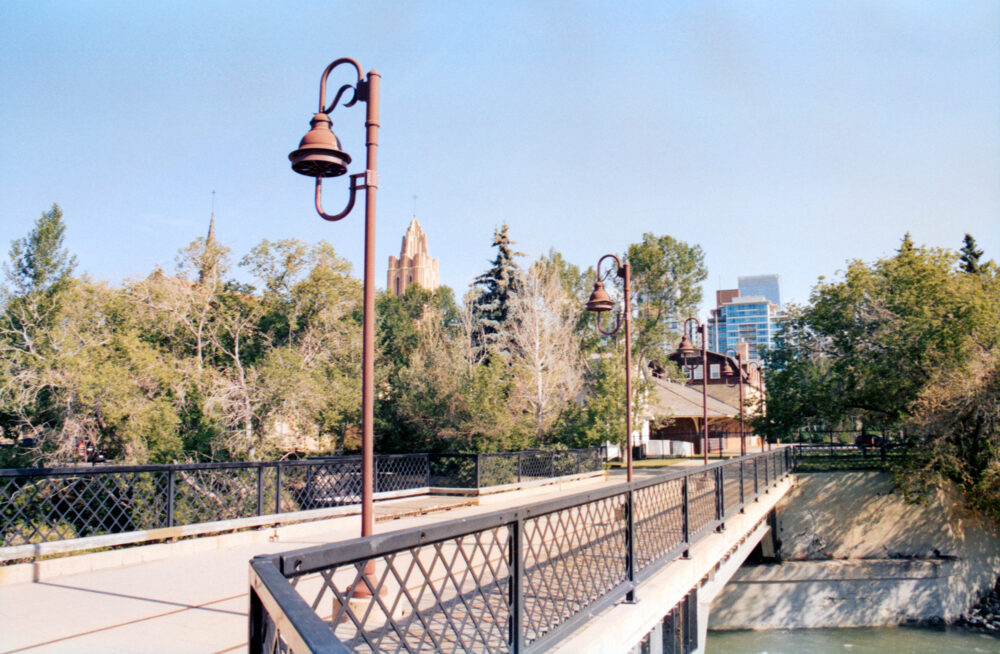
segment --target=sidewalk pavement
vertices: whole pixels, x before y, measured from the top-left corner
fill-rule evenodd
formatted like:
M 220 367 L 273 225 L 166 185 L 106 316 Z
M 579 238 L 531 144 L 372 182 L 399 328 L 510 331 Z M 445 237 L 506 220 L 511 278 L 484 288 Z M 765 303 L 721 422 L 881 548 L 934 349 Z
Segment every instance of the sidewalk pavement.
M 116 568 L 0 587 L 0 654 L 16 652 L 171 652 L 219 652 L 242 651 L 247 645 L 248 561 L 254 556 L 354 538 L 360 533 L 360 517 L 356 515 L 271 529 L 277 539 Z M 376 532 L 380 533 L 461 518 L 624 482 L 624 470 L 615 470 L 605 478 L 590 479 L 483 497 L 479 506 L 470 506 L 470 498 L 427 496 L 376 503 Z M 635 476 L 639 479 L 665 472 L 661 469 L 636 469 Z M 392 520 L 391 515 L 412 516 Z M 437 512 L 414 516 L 425 510 Z

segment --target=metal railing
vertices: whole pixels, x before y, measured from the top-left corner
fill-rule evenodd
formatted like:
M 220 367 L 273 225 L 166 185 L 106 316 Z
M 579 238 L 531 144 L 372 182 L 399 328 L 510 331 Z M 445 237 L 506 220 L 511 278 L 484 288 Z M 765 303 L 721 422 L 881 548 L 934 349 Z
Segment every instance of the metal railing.
M 6 547 L 198 524 L 359 504 L 361 500 L 361 458 L 356 456 L 267 462 L 124 466 L 106 466 L 0 470 L 0 547 Z M 603 461 L 599 447 L 586 450 L 492 454 L 425 454 L 380 455 L 375 457 L 375 499 L 431 487 L 474 488 L 517 481 L 550 473 L 556 476 L 602 469 Z M 516 478 L 493 471 L 493 461 L 516 461 Z
M 695 455 L 702 455 L 703 433 L 699 431 L 686 431 L 657 434 L 651 437 L 648 442 L 636 447 L 638 457 L 647 459 L 670 458 L 681 455 L 675 454 L 654 452 L 653 443 L 657 441 L 663 442 L 672 441 L 691 444 Z M 740 449 L 741 435 L 739 431 L 709 430 L 708 449 L 709 456 L 719 456 L 729 453 L 739 453 Z M 770 449 L 773 445 L 767 444 L 760 435 L 753 433 L 748 430 L 743 436 L 748 454 Z
M 798 444 L 793 446 L 793 465 L 797 471 L 809 472 L 863 470 L 885 470 L 906 455 L 906 449 L 901 445 L 883 442 L 878 445 L 863 446 L 819 443 L 815 444 Z
M 473 652 L 532 652 L 546 649 L 598 612 L 631 595 L 639 583 L 676 558 L 791 471 L 792 450 L 785 448 L 697 468 L 474 517 L 252 559 L 250 566 L 249 652 Z
M 468 454 L 460 453 L 436 453 L 430 455 L 430 486 L 446 488 L 480 488 L 498 486 L 601 470 L 605 459 L 603 447 L 568 450 L 530 450 L 514 452 Z

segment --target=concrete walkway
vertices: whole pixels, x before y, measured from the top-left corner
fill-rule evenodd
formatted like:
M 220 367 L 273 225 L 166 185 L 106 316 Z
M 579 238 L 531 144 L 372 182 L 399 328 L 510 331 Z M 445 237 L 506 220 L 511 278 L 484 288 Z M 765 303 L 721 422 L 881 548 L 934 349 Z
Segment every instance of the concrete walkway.
M 183 554 L 160 560 L 0 587 L 0 652 L 224 652 L 244 650 L 247 642 L 248 562 L 254 555 L 272 553 L 357 537 L 360 530 L 359 515 L 267 529 L 268 541 L 258 532 L 259 542 L 225 545 L 226 536 L 216 537 L 221 546 L 213 551 Z M 445 521 L 624 482 L 624 471 L 613 471 L 607 479 L 589 479 L 478 498 L 479 506 L 470 506 L 470 498 L 428 496 L 377 503 L 376 533 Z M 637 480 L 659 474 L 665 469 L 636 469 Z

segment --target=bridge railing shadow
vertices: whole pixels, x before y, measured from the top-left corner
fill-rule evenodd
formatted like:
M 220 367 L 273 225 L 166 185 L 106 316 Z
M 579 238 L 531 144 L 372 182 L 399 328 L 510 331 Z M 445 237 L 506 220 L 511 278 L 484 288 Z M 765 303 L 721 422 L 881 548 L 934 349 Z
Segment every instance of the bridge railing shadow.
M 252 559 L 251 564 L 250 652 L 287 652 L 542 651 L 600 611 L 631 595 L 639 583 L 673 560 L 790 472 L 793 460 L 791 449 L 785 448 L 520 507 L 442 523 Z

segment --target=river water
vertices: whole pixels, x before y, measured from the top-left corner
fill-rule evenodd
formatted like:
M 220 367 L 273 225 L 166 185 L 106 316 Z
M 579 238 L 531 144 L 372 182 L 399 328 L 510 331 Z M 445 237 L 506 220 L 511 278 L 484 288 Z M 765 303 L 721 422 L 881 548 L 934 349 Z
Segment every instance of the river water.
M 977 653 L 1000 654 L 1000 637 L 968 631 L 961 628 L 890 627 L 885 628 L 800 629 L 794 630 L 708 632 L 706 654 L 950 654 L 966 654 Z

